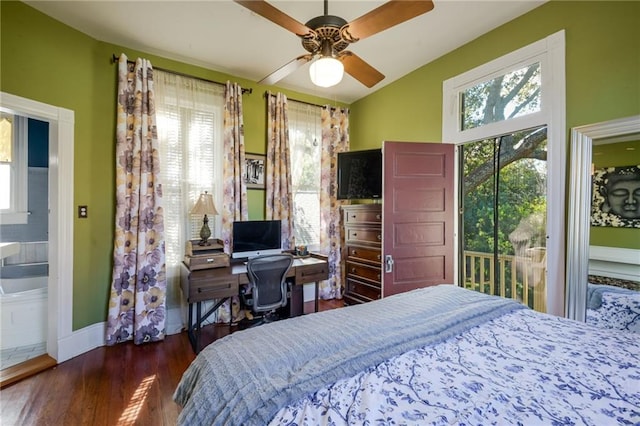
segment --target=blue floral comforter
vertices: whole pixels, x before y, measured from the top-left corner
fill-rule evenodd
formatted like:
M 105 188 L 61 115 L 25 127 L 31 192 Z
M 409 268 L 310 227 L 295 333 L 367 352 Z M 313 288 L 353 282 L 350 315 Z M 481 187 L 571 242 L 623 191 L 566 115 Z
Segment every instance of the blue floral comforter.
M 640 340 L 637 334 L 595 328 L 589 325 L 528 310 L 517 310 L 468 330 L 441 343 L 409 351 L 354 376 L 325 387 L 278 412 L 270 425 L 459 425 L 640 425 Z

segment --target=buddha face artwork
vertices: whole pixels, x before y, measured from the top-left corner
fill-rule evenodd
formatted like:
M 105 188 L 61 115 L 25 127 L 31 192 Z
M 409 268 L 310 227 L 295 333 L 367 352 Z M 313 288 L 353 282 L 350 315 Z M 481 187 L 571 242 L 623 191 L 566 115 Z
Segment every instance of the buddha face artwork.
M 628 227 L 635 228 L 640 228 L 640 166 L 611 167 L 595 170 L 593 178 L 593 195 L 591 221 L 592 226 Z

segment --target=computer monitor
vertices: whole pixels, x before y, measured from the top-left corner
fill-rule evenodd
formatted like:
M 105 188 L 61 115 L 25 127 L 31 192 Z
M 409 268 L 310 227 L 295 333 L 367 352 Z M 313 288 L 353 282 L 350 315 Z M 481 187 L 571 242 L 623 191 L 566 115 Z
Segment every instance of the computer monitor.
M 232 258 L 250 258 L 262 255 L 277 254 L 282 252 L 281 220 L 260 220 L 258 221 L 237 221 L 233 223 L 232 232 Z

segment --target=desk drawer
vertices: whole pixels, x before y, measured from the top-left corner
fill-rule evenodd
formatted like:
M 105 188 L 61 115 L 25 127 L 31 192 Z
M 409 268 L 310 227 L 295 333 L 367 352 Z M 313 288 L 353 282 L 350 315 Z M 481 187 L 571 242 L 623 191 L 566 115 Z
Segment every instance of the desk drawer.
M 296 266 L 295 276 L 296 284 L 302 284 L 320 281 L 328 279 L 328 263 L 321 263 L 323 264 Z
M 237 276 L 229 275 L 225 278 L 205 279 L 191 279 L 189 291 L 189 303 L 205 300 L 217 299 L 225 297 L 230 297 L 238 295 L 238 280 Z
M 346 263 L 346 272 L 348 276 L 365 278 L 373 281 L 380 282 L 381 280 L 381 268 L 362 264 L 354 262 L 348 261 Z
M 371 262 L 377 265 L 381 264 L 381 248 L 361 247 L 357 246 L 347 245 L 347 256 L 350 260 L 354 260 L 364 262 Z

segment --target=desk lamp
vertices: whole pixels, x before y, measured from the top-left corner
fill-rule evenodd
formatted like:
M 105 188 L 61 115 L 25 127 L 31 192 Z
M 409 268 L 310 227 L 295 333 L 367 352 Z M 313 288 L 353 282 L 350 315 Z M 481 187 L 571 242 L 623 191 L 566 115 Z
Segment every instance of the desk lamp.
M 206 191 L 200 195 L 196 203 L 189 213 L 196 215 L 204 214 L 203 225 L 200 231 L 200 236 L 201 241 L 197 244 L 201 246 L 210 245 L 208 240 L 211 235 L 210 229 L 208 225 L 208 219 L 207 214 L 213 215 L 217 215 L 218 213 L 214 205 L 213 199 L 212 195 Z

